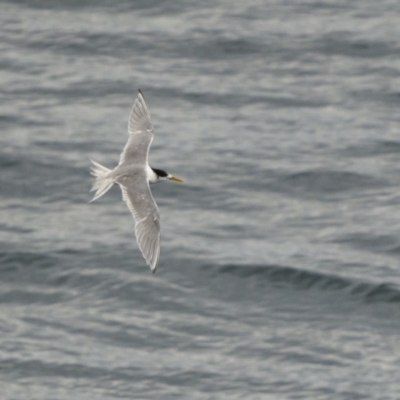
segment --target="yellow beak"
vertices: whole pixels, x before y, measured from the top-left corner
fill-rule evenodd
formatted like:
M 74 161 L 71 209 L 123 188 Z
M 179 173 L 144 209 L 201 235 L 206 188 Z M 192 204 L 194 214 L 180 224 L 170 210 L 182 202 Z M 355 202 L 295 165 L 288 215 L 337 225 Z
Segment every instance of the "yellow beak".
M 181 179 L 177 177 L 171 175 L 167 177 L 170 180 L 175 181 L 180 183 L 184 183 L 184 180 Z

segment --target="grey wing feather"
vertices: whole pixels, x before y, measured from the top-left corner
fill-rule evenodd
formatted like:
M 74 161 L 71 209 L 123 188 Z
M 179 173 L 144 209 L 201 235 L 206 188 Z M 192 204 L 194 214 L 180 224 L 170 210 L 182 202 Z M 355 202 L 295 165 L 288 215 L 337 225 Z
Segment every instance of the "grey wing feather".
M 150 111 L 140 90 L 139 91 L 138 96 L 135 101 L 129 118 L 128 125 L 129 138 L 122 153 L 121 153 L 119 165 L 139 164 L 143 165 L 147 165 L 148 153 L 149 149 L 154 136 L 154 129 L 152 124 Z
M 160 218 L 158 208 L 151 193 L 147 180 L 144 178 L 139 181 L 135 180 L 134 186 L 128 183 L 126 186 L 120 184 L 122 192 L 122 196 L 128 207 L 131 211 L 136 222 L 136 226 L 135 231 L 138 244 L 143 256 L 154 274 L 158 265 L 160 254 Z

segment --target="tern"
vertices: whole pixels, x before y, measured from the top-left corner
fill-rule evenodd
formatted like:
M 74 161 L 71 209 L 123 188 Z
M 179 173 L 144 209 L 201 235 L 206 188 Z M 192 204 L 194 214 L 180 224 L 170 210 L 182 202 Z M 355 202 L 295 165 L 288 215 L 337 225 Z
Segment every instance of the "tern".
M 151 192 L 149 184 L 169 180 L 179 182 L 184 182 L 183 180 L 170 174 L 163 170 L 150 167 L 148 163 L 148 154 L 154 135 L 154 131 L 150 111 L 144 99 L 142 92 L 140 90 L 135 101 L 129 118 L 128 125 L 129 138 L 121 154 L 118 166 L 111 170 L 92 160 L 91 174 L 95 177 L 91 190 L 96 192 L 90 203 L 104 195 L 114 184 L 118 184 L 122 191 L 122 198 L 126 203 L 134 218 L 136 239 L 143 256 L 153 273 L 155 273 L 159 262 L 160 254 L 160 216 L 159 211 Z

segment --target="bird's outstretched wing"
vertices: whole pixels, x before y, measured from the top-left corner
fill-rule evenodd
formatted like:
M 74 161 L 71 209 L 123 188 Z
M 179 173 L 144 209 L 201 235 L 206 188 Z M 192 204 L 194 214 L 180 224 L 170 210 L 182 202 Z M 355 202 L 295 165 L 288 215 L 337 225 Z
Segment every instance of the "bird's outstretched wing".
M 126 165 L 136 164 L 145 166 L 146 164 L 147 166 L 148 152 L 154 136 L 154 129 L 152 124 L 150 111 L 145 101 L 140 89 L 138 95 L 135 101 L 129 118 L 128 125 L 129 138 L 120 157 L 119 165 L 123 164 Z
M 160 218 L 158 208 L 151 193 L 145 174 L 142 176 L 133 178 L 125 183 L 127 185 L 121 185 L 122 195 L 123 199 L 132 213 L 136 223 L 135 231 L 138 244 L 143 256 L 153 273 L 157 270 L 160 254 Z

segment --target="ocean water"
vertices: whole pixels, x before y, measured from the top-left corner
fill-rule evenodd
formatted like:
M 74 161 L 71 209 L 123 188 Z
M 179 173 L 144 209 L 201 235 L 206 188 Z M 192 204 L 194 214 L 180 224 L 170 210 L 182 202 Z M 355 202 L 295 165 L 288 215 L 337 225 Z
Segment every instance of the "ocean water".
M 202 1 L 104 1 L 12 0 L 0 2 L 0 311 L 0 398 L 5 400 L 206 399 L 400 399 L 400 11 L 397 1 Z M 142 89 L 154 117 L 155 137 L 150 156 L 151 165 L 186 179 L 184 186 L 168 182 L 151 187 L 162 217 L 162 245 L 160 266 L 154 276 L 146 265 L 135 241 L 133 220 L 117 187 L 90 205 L 90 158 L 114 168 L 127 138 L 127 121 L 138 87 Z

